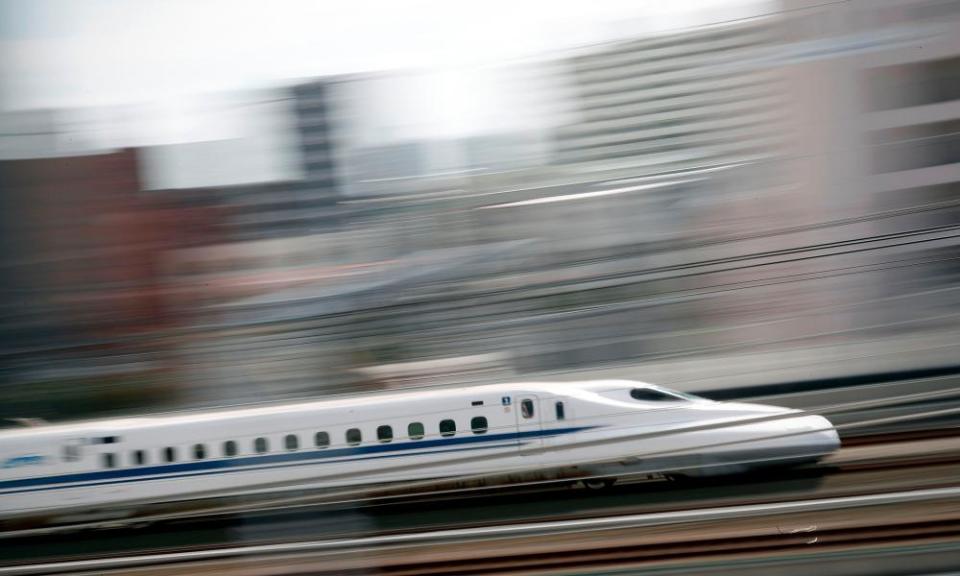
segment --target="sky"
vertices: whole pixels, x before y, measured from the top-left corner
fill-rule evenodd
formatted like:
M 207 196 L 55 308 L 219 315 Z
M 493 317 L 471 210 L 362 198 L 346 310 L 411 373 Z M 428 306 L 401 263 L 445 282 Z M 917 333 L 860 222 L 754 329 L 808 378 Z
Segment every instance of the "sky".
M 149 101 L 169 101 L 198 94 L 265 87 L 301 77 L 372 70 L 423 69 L 444 73 L 545 54 L 560 49 L 602 41 L 613 36 L 639 34 L 747 16 L 770 9 L 770 0 L 674 0 L 666 3 L 631 0 L 289 0 L 264 1 L 232 0 L 0 0 L 0 71 L 3 75 L 0 108 L 112 105 Z
M 543 112 L 562 85 L 520 86 L 530 94 L 517 94 L 516 77 L 504 72 L 502 66 L 552 58 L 566 50 L 621 37 L 630 37 L 747 17 L 776 10 L 774 0 L 461 0 L 0 0 L 0 112 L 36 109 L 69 109 L 69 136 L 97 148 L 198 142 L 154 163 L 160 165 L 158 187 L 211 184 L 200 176 L 231 174 L 239 181 L 268 180 L 291 176 L 288 159 L 232 162 L 217 170 L 209 168 L 221 157 L 260 158 L 283 151 L 289 128 L 282 109 L 270 102 L 269 88 L 328 74 L 387 71 L 400 78 L 369 85 L 371 93 L 356 98 L 363 103 L 364 119 L 356 131 L 359 145 L 371 145 L 422 138 L 453 138 L 500 131 L 525 124 L 551 122 Z M 225 153 L 202 143 L 231 141 Z M 235 142 L 247 138 L 254 144 Z

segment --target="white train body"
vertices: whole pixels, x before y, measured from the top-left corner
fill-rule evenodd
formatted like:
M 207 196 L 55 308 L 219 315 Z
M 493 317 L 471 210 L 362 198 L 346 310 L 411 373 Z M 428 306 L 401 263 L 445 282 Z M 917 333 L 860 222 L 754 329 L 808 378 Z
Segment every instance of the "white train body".
M 762 405 L 712 402 L 629 380 L 576 383 L 523 383 L 383 394 L 292 404 L 29 427 L 0 430 L 0 519 L 58 515 L 73 511 L 95 511 L 147 503 L 168 502 L 281 490 L 362 485 L 574 467 L 598 472 L 609 461 L 636 471 L 703 473 L 715 466 L 754 466 L 814 460 L 839 448 L 838 435 L 826 419 L 794 410 Z

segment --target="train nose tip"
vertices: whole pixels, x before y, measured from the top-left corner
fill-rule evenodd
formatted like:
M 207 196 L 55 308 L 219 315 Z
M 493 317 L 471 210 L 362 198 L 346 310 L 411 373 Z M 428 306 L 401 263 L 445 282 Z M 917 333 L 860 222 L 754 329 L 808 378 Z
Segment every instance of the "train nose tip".
M 809 431 L 808 441 L 817 451 L 821 451 L 825 454 L 833 453 L 840 448 L 841 444 L 838 432 L 831 422 L 825 417 L 817 415 L 810 415 L 802 418 L 800 423 L 803 429 Z

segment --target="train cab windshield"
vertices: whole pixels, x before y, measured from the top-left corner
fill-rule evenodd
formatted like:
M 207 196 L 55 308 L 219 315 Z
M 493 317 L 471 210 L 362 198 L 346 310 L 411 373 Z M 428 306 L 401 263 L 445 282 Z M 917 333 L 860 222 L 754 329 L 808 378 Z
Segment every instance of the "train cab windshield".
M 630 396 L 635 400 L 650 402 L 670 402 L 693 401 L 698 401 L 703 399 L 694 395 L 684 393 L 665 389 L 649 387 L 637 387 L 630 390 Z

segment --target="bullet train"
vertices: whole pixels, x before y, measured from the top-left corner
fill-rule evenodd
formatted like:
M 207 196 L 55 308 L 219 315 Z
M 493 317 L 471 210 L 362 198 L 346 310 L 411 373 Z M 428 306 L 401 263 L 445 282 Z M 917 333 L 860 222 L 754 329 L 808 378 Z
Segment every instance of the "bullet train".
M 756 467 L 814 461 L 838 449 L 839 437 L 828 419 L 796 410 L 756 404 L 716 402 L 640 382 L 609 380 L 574 383 L 523 383 L 395 392 L 281 405 L 271 405 L 59 424 L 30 423 L 18 428 L 0 430 L 0 520 L 44 517 L 46 522 L 73 514 L 136 508 L 140 506 L 294 490 L 308 490 L 564 469 L 586 474 L 653 472 L 693 475 L 747 471 Z

